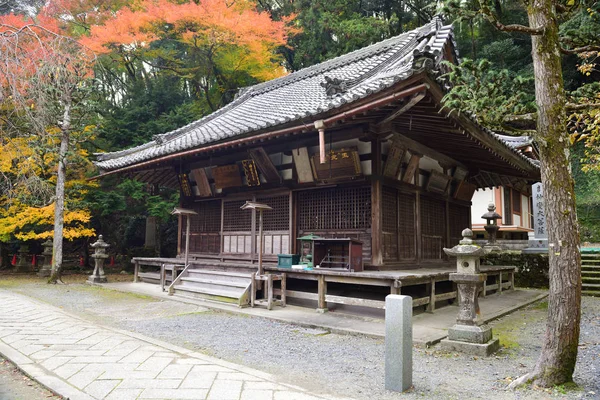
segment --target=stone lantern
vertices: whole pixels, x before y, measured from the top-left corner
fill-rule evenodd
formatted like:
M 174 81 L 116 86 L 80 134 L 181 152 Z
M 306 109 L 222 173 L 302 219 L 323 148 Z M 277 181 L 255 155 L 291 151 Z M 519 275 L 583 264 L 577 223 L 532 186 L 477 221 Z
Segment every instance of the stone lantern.
M 494 251 L 501 251 L 502 249 L 496 243 L 497 238 L 497 234 L 499 227 L 497 221 L 503 218 L 496 211 L 496 206 L 492 203 L 490 203 L 487 208 L 488 210 L 481 218 L 486 220 L 486 224 L 484 228 L 488 234 L 489 239 L 487 244 L 484 246 L 485 250 L 489 252 Z
M 103 268 L 105 260 L 109 257 L 105 250 L 111 246 L 105 242 L 102 235 L 98 235 L 98 239 L 95 243 L 91 244 L 91 247 L 94 248 L 94 252 L 90 257 L 94 259 L 95 267 L 93 273 L 88 278 L 87 283 L 106 283 L 107 279 L 104 273 L 104 269 Z
M 43 277 L 47 277 L 51 275 L 52 264 L 53 246 L 53 242 L 51 239 L 47 239 L 42 245 L 44 249 L 42 253 L 43 259 L 43 263 L 42 267 L 38 272 L 38 276 Z
M 27 261 L 29 249 L 29 246 L 23 244 L 19 247 L 17 261 L 14 272 L 20 273 L 23 272 L 30 272 L 34 270 L 34 267 Z
M 480 356 L 487 356 L 499 349 L 499 339 L 493 339 L 491 327 L 484 325 L 481 317 L 478 300 L 479 291 L 488 275 L 480 273 L 480 258 L 485 252 L 482 248 L 472 242 L 473 232 L 469 229 L 464 229 L 462 233 L 463 238 L 458 245 L 450 249 L 444 248 L 444 252 L 451 257 L 457 257 L 457 273 L 450 273 L 450 280 L 456 283 L 458 288 L 459 310 L 456 324 L 448 330 L 448 338 L 442 341 L 442 348 L 448 351 L 457 351 Z

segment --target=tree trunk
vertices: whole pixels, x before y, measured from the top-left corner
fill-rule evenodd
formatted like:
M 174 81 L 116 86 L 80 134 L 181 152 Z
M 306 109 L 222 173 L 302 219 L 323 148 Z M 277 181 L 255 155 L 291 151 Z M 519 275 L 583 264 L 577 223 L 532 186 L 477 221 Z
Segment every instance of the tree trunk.
M 54 230 L 53 245 L 53 260 L 52 271 L 48 283 L 56 283 L 61 281 L 62 271 L 63 249 L 64 208 L 65 196 L 65 185 L 66 177 L 67 157 L 70 133 L 70 116 L 71 105 L 69 101 L 66 101 L 61 130 L 61 140 L 60 144 L 55 199 Z
M 545 27 L 544 34 L 532 36 L 532 52 L 534 65 L 536 98 L 538 109 L 538 118 L 537 123 L 541 156 L 541 176 L 544 189 L 549 241 L 549 271 L 550 285 L 548 303 L 548 319 L 541 354 L 532 372 L 514 382 L 513 387 L 525 382 L 529 382 L 545 387 L 556 385 L 571 381 L 576 362 L 580 329 L 581 278 L 581 260 L 578 247 L 579 241 L 575 204 L 574 183 L 570 172 L 569 151 L 569 138 L 566 127 L 565 97 L 562 74 L 556 13 L 551 0 L 534 0 L 528 7 L 529 24 L 532 28 Z

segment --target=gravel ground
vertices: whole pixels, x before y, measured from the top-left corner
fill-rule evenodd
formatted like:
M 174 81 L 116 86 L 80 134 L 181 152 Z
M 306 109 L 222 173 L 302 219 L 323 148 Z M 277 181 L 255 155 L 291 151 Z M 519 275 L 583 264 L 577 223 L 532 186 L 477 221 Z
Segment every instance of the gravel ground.
M 506 392 L 505 387 L 513 379 L 525 373 L 532 368 L 539 353 L 545 325 L 546 303 L 541 303 L 516 312 L 494 323 L 494 332 L 505 346 L 495 357 L 479 358 L 441 352 L 437 347 L 426 349 L 415 349 L 413 373 L 414 390 L 402 395 L 384 390 L 384 341 L 371 338 L 331 334 L 263 319 L 207 310 L 203 307 L 169 301 L 158 301 L 147 297 L 125 294 L 75 283 L 65 286 L 49 286 L 34 280 L 20 278 L 0 282 L 0 287 L 26 294 L 97 322 L 140 333 L 240 364 L 275 374 L 284 382 L 298 385 L 317 392 L 341 395 L 358 399 L 498 399 L 600 399 L 600 299 L 584 298 L 582 308 L 583 314 L 578 363 L 575 376 L 576 388 L 561 387 L 550 390 L 531 388 Z
M 20 372 L 14 365 L 0 357 L 0 399 L 5 400 L 46 400 L 59 399 L 59 397 L 54 395 L 43 387 Z

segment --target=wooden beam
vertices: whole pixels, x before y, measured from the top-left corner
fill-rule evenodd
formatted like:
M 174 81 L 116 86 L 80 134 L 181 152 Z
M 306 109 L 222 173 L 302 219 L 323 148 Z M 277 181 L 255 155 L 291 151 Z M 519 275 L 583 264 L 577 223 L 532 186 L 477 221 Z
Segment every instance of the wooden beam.
M 411 99 L 405 104 L 389 115 L 376 125 L 382 125 L 393 120 L 402 114 L 409 110 L 424 98 L 427 93 L 424 91 L 413 95 Z
M 309 157 L 307 147 L 302 147 L 297 149 L 292 150 L 292 154 L 294 165 L 296 169 L 297 174 L 299 183 L 310 183 L 314 182 L 314 179 L 311 166 Z
M 257 165 L 258 168 L 268 182 L 281 182 L 281 177 L 272 162 L 265 150 L 261 147 L 253 149 L 249 149 L 248 152 Z
M 466 166 L 462 163 L 437 151 L 426 146 L 401 134 L 394 130 L 394 139 L 400 141 L 398 142 L 402 144 L 410 151 L 416 152 L 436 160 L 447 165 L 460 166 L 466 169 Z
M 412 154 L 405 172 L 402 178 L 402 181 L 406 183 L 411 183 L 415 176 L 415 172 L 418 170 L 419 162 L 422 156 L 419 154 Z M 414 184 L 418 186 L 420 182 L 416 181 Z
M 199 195 L 202 197 L 208 197 L 213 195 L 212 190 L 207 177 L 206 172 L 204 168 L 195 169 L 191 170 L 191 175 L 194 180 L 199 191 Z

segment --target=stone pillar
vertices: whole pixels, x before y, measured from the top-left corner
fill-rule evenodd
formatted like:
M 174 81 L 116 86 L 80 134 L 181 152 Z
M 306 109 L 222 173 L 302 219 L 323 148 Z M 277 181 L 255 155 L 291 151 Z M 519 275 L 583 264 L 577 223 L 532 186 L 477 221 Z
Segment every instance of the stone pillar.
M 32 272 L 35 268 L 31 265 L 31 261 L 26 258 L 28 258 L 29 246 L 25 245 L 21 245 L 18 251 L 17 263 L 15 266 L 15 272 L 21 273 L 22 272 Z
M 91 255 L 91 258 L 93 258 L 95 263 L 95 267 L 93 273 L 88 278 L 87 283 L 106 283 L 107 279 L 104 273 L 104 269 L 103 268 L 105 260 L 109 257 L 106 250 L 110 245 L 103 241 L 103 235 L 99 235 L 98 240 L 90 246 L 94 249 L 94 254 Z
M 46 242 L 42 243 L 44 249 L 42 254 L 43 260 L 43 264 L 41 268 L 38 273 L 38 276 L 43 277 L 49 277 L 51 274 L 52 266 L 53 246 L 53 242 L 50 238 Z
M 442 341 L 442 349 L 449 351 L 457 351 L 480 356 L 488 356 L 499 349 L 499 339 L 493 339 L 491 327 L 483 324 L 479 307 L 478 298 L 479 291 L 486 279 L 486 274 L 480 273 L 480 257 L 486 252 L 480 247 L 472 242 L 473 233 L 469 228 L 462 231 L 463 239 L 459 244 L 451 249 L 444 248 L 444 252 L 451 257 L 457 257 L 457 273 L 450 273 L 450 280 L 457 284 L 459 301 L 459 310 L 456 324 L 448 330 L 448 338 Z
M 398 295 L 387 295 L 385 301 L 385 388 L 389 390 L 401 392 L 408 390 L 412 385 L 412 298 L 408 296 Z

